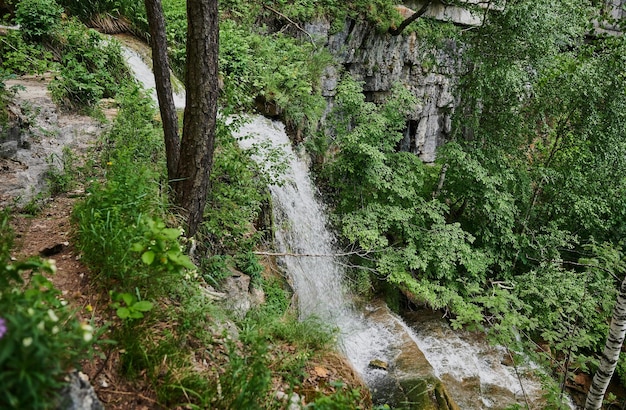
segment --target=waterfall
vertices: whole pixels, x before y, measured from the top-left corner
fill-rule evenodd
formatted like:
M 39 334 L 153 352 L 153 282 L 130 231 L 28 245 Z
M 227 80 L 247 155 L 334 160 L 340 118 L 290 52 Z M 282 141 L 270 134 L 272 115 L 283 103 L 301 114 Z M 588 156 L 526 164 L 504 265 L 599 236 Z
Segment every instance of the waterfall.
M 283 124 L 260 116 L 251 117 L 237 132 L 242 148 L 248 148 L 256 143 L 270 142 L 273 147 L 280 148 L 289 165 L 283 177 L 285 183 L 271 186 L 276 245 L 281 256 L 281 261 L 296 293 L 301 317 L 315 315 L 339 330 L 339 346 L 351 363 L 371 389 L 375 404 L 402 404 L 409 400 L 397 391 L 411 389 L 423 379 L 444 381 L 447 394 L 464 409 L 483 409 L 504 408 L 515 403 L 541 403 L 542 388 L 538 380 L 528 375 L 530 367 L 518 368 L 503 364 L 509 357 L 505 348 L 492 346 L 484 339 L 469 332 L 453 331 L 442 318 L 430 317 L 427 321 L 419 320 L 412 326 L 406 324 L 379 302 L 360 311 L 353 306 L 344 288 L 344 270 L 335 241 L 333 234 L 327 228 L 326 210 L 310 177 L 307 164 L 293 150 Z M 384 370 L 370 366 L 372 360 L 381 360 L 390 366 Z
M 459 336 L 459 332 L 450 330 L 441 319 L 417 320 L 414 329 L 388 310 L 384 303 L 375 302 L 360 310 L 353 305 L 344 287 L 344 269 L 338 254 L 335 237 L 327 228 L 326 211 L 310 178 L 307 165 L 293 150 L 283 124 L 260 116 L 253 116 L 236 131 L 243 149 L 258 143 L 267 142 L 280 149 L 288 164 L 287 172 L 282 176 L 284 183 L 271 186 L 277 251 L 283 254 L 281 261 L 296 293 L 301 318 L 315 316 L 339 330 L 338 345 L 372 391 L 374 404 L 400 405 L 404 408 L 432 408 L 442 393 L 440 378 L 450 387 L 445 392 L 447 399 L 455 401 L 464 409 L 487 409 L 504 408 L 516 403 L 524 404 L 525 397 L 520 397 L 521 385 L 530 402 L 540 408 L 542 390 L 538 382 L 525 376 L 519 378 L 512 367 L 501 365 L 501 349 L 491 349 L 487 344 Z M 148 89 L 153 90 L 152 97 L 155 101 L 154 78 L 151 69 L 136 51 L 123 45 L 123 53 L 136 78 Z M 175 98 L 177 108 L 184 107 L 185 99 L 184 94 L 178 94 Z M 389 365 L 386 370 L 369 364 L 375 360 Z M 430 397 L 431 402 L 416 405 L 417 401 Z
M 140 53 L 127 46 L 122 45 L 122 53 L 135 78 L 142 84 L 145 89 L 150 91 L 152 99 L 158 104 L 155 87 L 156 87 L 154 76 L 151 66 L 149 66 Z M 184 91 L 175 91 L 173 96 L 174 98 L 174 104 L 177 109 L 184 108 L 185 106 L 185 95 Z M 173 83 L 176 84 L 175 80 Z
M 386 335 L 378 335 L 356 310 L 344 293 L 344 270 L 336 256 L 339 252 L 335 245 L 335 238 L 327 227 L 328 223 L 324 206 L 317 198 L 318 193 L 310 178 L 307 165 L 295 153 L 282 123 L 273 121 L 260 116 L 255 116 L 238 131 L 238 135 L 253 136 L 239 142 L 244 147 L 262 141 L 270 141 L 274 147 L 280 147 L 288 163 L 288 169 L 283 177 L 284 183 L 270 186 L 273 202 L 276 246 L 279 252 L 286 254 L 281 259 L 292 282 L 297 298 L 301 317 L 315 316 L 340 329 L 340 342 L 349 358 L 358 370 L 363 374 L 370 359 L 379 358 L 389 342 Z M 363 342 L 371 346 L 366 347 L 362 346 Z
M 280 147 L 288 163 L 288 169 L 283 177 L 284 184 L 270 186 L 273 202 L 276 246 L 279 252 L 286 255 L 280 258 L 290 278 L 297 297 L 301 317 L 316 316 L 339 330 L 339 344 L 351 363 L 368 383 L 381 377 L 381 370 L 369 368 L 370 361 L 376 359 L 388 362 L 393 360 L 393 344 L 397 338 L 386 328 L 368 320 L 356 310 L 345 294 L 344 283 L 344 269 L 335 255 L 339 253 L 335 245 L 335 238 L 327 226 L 326 213 L 323 205 L 317 198 L 317 191 L 310 178 L 307 165 L 294 152 L 282 123 L 257 116 L 240 128 L 237 134 L 241 136 L 252 136 L 239 141 L 243 147 L 249 147 L 256 142 L 270 141 L 274 147 Z

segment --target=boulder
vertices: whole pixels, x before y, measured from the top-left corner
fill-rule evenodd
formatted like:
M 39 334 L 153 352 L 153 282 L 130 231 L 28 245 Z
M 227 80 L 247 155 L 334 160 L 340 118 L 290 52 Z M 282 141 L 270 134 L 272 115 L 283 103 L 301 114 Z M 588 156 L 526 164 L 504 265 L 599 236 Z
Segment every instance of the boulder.
M 69 384 L 61 391 L 61 403 L 57 410 L 104 410 L 104 407 L 98 398 L 87 376 L 81 372 L 75 370 L 69 374 Z
M 222 284 L 222 292 L 226 295 L 224 304 L 234 313 L 235 317 L 243 318 L 253 306 L 257 306 L 264 302 L 264 294 L 261 290 L 251 286 L 251 277 L 234 269 L 231 269 L 231 276 L 227 277 Z

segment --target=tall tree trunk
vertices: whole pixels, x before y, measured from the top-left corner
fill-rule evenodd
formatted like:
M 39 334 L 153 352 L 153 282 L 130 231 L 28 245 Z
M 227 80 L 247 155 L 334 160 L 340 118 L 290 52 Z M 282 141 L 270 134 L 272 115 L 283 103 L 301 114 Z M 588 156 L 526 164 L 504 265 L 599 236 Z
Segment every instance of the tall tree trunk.
M 186 103 L 181 148 L 177 171 L 177 177 L 173 184 L 177 204 L 188 212 L 188 236 L 194 235 L 202 218 L 208 190 L 210 173 L 212 169 L 216 124 L 218 89 L 218 9 L 217 0 L 187 0 L 187 15 L 188 27 L 186 53 Z
M 626 277 L 621 285 L 616 304 L 614 308 L 610 326 L 610 330 L 601 359 L 599 367 L 595 375 L 590 389 L 586 399 L 585 410 L 596 410 L 601 408 L 604 396 L 617 364 L 626 333 Z
M 164 133 L 166 152 L 168 178 L 171 182 L 175 177 L 178 165 L 180 147 L 180 143 L 178 129 L 178 120 L 173 97 L 170 75 L 170 67 L 167 52 L 167 41 L 166 36 L 165 21 L 161 4 L 161 0 L 145 0 L 145 4 L 151 39 L 153 70 L 155 78 L 156 90 Z

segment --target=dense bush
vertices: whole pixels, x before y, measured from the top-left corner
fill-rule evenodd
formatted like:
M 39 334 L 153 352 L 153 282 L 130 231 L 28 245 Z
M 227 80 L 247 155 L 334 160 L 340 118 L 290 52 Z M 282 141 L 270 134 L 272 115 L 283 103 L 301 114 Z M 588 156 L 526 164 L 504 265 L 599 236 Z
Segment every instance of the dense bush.
M 53 32 L 59 25 L 61 21 L 61 15 L 63 8 L 54 0 L 22 0 L 17 3 L 15 14 L 15 20 L 20 26 L 21 31 L 25 37 L 30 40 L 37 41 L 51 36 Z
M 75 317 L 73 312 L 62 298 L 61 294 L 44 275 L 54 274 L 56 268 L 53 262 L 36 259 L 12 262 L 9 253 L 12 246 L 12 237 L 8 224 L 8 214 L 4 211 L 0 216 L 0 408 L 11 408 L 49 409 L 58 397 L 61 387 L 65 385 L 65 376 L 78 361 L 89 357 L 90 347 L 94 338 L 92 326 L 86 322 L 79 322 Z M 25 280 L 26 272 L 30 272 Z
M 20 31 L 10 31 L 8 34 L 0 39 L 0 66 L 8 72 L 19 75 L 26 74 L 40 74 L 55 68 L 55 63 L 51 52 L 47 49 L 39 42 L 27 42 Z
M 54 46 L 61 55 L 61 62 L 60 76 L 50 83 L 50 87 L 53 98 L 63 106 L 67 108 L 84 110 L 92 107 L 102 98 L 114 98 L 120 85 L 130 80 L 129 74 L 122 56 L 120 45 L 116 40 L 106 39 L 94 30 L 87 29 L 75 21 L 70 21 L 63 25 L 63 29 L 55 39 Z
M 79 227 L 78 233 L 79 247 L 89 265 L 95 270 L 102 286 L 107 287 L 114 282 L 123 290 L 131 289 L 138 285 L 157 292 L 160 278 L 142 266 L 140 258 L 132 249 L 133 244 L 142 241 L 147 227 L 142 223 L 145 216 L 160 216 L 163 212 L 163 200 L 158 183 L 160 162 L 152 162 L 153 158 L 162 158 L 163 145 L 158 130 L 152 122 L 155 111 L 152 101 L 144 96 L 135 85 L 123 90 L 119 97 L 120 111 L 108 136 L 100 161 L 100 165 L 106 176 L 105 182 L 93 181 L 87 188 L 89 196 L 75 208 L 74 217 Z M 156 286 L 147 286 L 150 282 Z

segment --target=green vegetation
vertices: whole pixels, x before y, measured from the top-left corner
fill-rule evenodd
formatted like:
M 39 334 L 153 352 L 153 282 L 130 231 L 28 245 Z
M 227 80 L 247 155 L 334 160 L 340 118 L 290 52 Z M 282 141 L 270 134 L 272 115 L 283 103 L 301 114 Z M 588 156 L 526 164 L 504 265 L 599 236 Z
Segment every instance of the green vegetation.
M 61 14 L 63 10 L 55 0 L 23 0 L 17 3 L 15 13 L 15 20 L 21 27 L 20 31 L 25 38 L 35 41 L 39 40 L 48 39 L 50 35 L 54 32 L 60 23 Z
M 58 400 L 58 390 L 63 384 L 68 371 L 78 364 L 78 360 L 89 357 L 94 337 L 94 329 L 87 321 L 80 322 L 76 319 L 75 314 L 61 297 L 61 292 L 42 274 L 53 274 L 57 268 L 52 262 L 35 259 L 12 261 L 9 255 L 13 245 L 8 213 L 4 210 L 0 216 L 0 370 L 0 406 L 4 408 L 48 409 Z M 29 272 L 25 279 L 25 272 Z
M 490 15 L 487 24 L 467 30 L 422 19 L 410 27 L 433 47 L 450 36 L 463 44 L 451 140 L 439 149 L 436 164 L 424 165 L 414 154 L 397 151 L 406 126 L 406 116 L 420 102 L 397 84 L 383 104 L 367 103 L 360 84 L 346 75 L 338 85 L 333 109 L 319 127 L 326 106 L 319 89 L 319 78 L 332 59 L 317 39 L 308 37 L 297 25 L 322 16 L 338 31 L 348 17 L 368 23 L 382 33 L 402 21 L 393 1 L 226 1 L 221 2 L 220 71 L 224 86 L 220 98 L 224 115 L 256 109 L 283 119 L 298 140 L 303 140 L 314 160 L 317 180 L 332 208 L 332 220 L 344 243 L 362 252 L 351 261 L 363 269 L 353 273 L 354 289 L 386 296 L 398 308 L 409 303 L 447 310 L 454 326 L 486 330 L 492 339 L 515 350 L 533 351 L 536 342 L 550 347 L 534 356 L 560 372 L 562 386 L 573 371 L 593 372 L 605 338 L 618 284 L 623 277 L 623 239 L 626 232 L 626 142 L 626 39 L 590 34 L 590 23 L 597 14 L 595 2 L 519 0 Z M 280 182 L 277 175 L 264 175 L 251 159 L 252 153 L 264 153 L 279 173 L 282 162 L 263 146 L 241 152 L 231 132 L 237 124 L 219 123 L 214 167 L 204 223 L 194 241 L 183 238 L 176 211 L 168 205 L 162 137 L 153 104 L 128 77 L 118 44 L 77 23 L 110 14 L 128 19 L 139 34 L 146 31 L 142 8 L 130 1 L 60 2 L 71 17 L 61 20 L 60 7 L 51 0 L 20 1 L 15 18 L 25 29 L 0 38 L 0 111 L 10 95 L 3 82 L 9 75 L 57 70 L 58 74 L 50 89 L 56 100 L 67 109 L 93 109 L 102 97 L 116 97 L 120 110 L 91 164 L 86 198 L 75 208 L 74 219 L 79 247 L 98 287 L 110 296 L 111 336 L 122 350 L 121 369 L 130 379 L 145 374 L 161 405 L 200 408 L 281 408 L 272 391 L 278 383 L 290 394 L 301 388 L 308 364 L 332 347 L 334 331 L 313 320 L 298 322 L 282 279 L 270 277 L 254 252 L 264 245 L 269 224 L 262 222 L 268 206 L 267 184 Z M 80 356 L 66 356 L 62 343 L 86 349 L 79 322 L 61 320 L 72 327 L 62 338 L 42 338 L 54 317 L 70 318 L 48 281 L 35 274 L 25 291 L 16 275 L 1 285 L 1 313 L 8 330 L 0 343 L 49 351 L 54 372 L 38 378 L 42 384 L 32 388 L 34 403 L 43 401 L 58 384 L 60 372 Z M 251 276 L 253 286 L 265 290 L 266 302 L 241 317 L 229 317 L 211 297 L 235 268 Z M 184 74 L 186 28 L 184 1 L 168 0 L 164 2 L 173 71 Z M 333 395 L 306 398 L 312 409 L 350 408 L 362 401 L 359 391 L 337 383 Z M 75 177 L 70 155 L 63 170 L 49 172 L 55 192 L 67 190 Z M 0 266 L 12 273 L 28 268 L 51 270 L 44 262 L 10 262 L 6 251 Z M 14 385 L 1 383 L 9 401 L 21 398 Z M 558 387 L 549 388 L 552 404 L 562 399 Z M 236 326 L 238 338 L 218 330 Z M 626 366 L 622 357 L 618 372 L 624 380 Z M 30 315 L 25 300 L 41 309 Z M 15 358 L 0 353 L 1 365 Z

